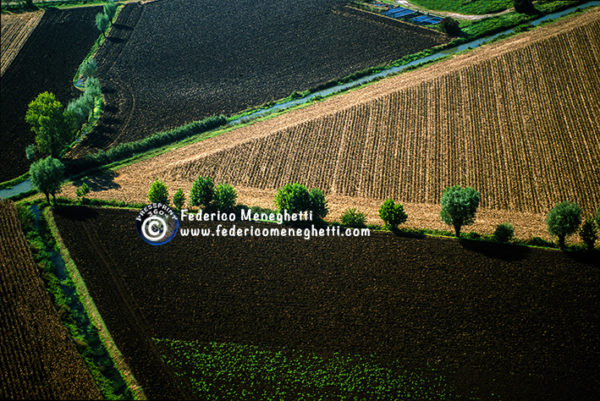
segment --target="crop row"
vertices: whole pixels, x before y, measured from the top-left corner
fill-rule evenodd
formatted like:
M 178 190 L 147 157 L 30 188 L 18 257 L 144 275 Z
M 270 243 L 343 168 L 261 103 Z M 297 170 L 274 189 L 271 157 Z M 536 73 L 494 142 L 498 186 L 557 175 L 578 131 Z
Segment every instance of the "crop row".
M 590 211 L 600 202 L 600 131 L 600 99 L 595 92 L 600 85 L 600 42 L 594 39 L 600 36 L 600 20 L 596 19 L 587 24 L 476 62 L 446 74 L 436 74 L 429 79 L 347 109 L 342 109 L 202 158 L 180 163 L 168 169 L 164 175 L 182 179 L 192 179 L 201 174 L 236 185 L 265 189 L 277 188 L 289 182 L 297 182 L 335 194 L 382 199 L 390 196 L 406 202 L 437 203 L 443 188 L 456 184 L 473 186 L 484 194 L 481 205 L 486 208 L 546 213 L 558 200 L 571 199 Z
M 2 263 L 0 289 L 0 368 L 0 398 L 5 399 L 64 399 L 93 398 L 98 399 L 100 395 L 92 379 L 52 304 L 41 279 L 20 226 L 16 209 L 12 203 L 0 201 L 0 259 Z

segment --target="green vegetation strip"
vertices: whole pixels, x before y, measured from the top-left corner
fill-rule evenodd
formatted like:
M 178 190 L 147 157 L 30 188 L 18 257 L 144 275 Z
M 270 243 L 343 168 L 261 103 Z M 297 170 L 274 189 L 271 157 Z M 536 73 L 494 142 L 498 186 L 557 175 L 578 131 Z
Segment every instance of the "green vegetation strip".
M 29 243 L 35 261 L 50 294 L 60 314 L 62 322 L 68 330 L 76 345 L 86 365 L 104 398 L 113 400 L 124 399 L 145 399 L 143 392 L 131 374 L 99 314 L 76 267 L 62 241 L 50 210 L 46 209 L 37 216 L 30 209 L 38 210 L 38 204 L 18 204 L 19 215 L 25 235 Z M 63 267 L 64 271 L 59 278 L 59 272 Z
M 269 349 L 257 346 L 232 343 L 202 342 L 161 339 L 154 340 L 165 348 L 163 359 L 176 370 L 178 376 L 187 377 L 200 397 L 207 400 L 243 400 L 250 399 L 277 400 L 284 399 L 307 400 L 333 399 L 338 400 L 372 399 L 383 400 L 403 400 L 407 399 L 434 400 L 456 399 L 457 395 L 442 375 L 429 368 L 425 371 L 408 370 L 399 361 L 383 362 L 373 355 L 347 354 L 335 352 L 326 356 L 284 348 Z

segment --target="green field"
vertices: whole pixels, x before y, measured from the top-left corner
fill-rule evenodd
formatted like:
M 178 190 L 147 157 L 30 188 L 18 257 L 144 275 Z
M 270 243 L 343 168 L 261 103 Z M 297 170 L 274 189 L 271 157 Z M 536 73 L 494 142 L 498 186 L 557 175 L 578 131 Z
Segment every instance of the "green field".
M 513 6 L 513 0 L 412 0 L 409 2 L 432 10 L 451 11 L 466 14 L 484 14 L 502 11 Z
M 431 369 L 425 369 L 421 372 L 409 371 L 398 361 L 383 361 L 372 355 L 368 356 L 335 352 L 325 356 L 286 348 L 268 348 L 232 343 L 186 341 L 161 339 L 155 341 L 164 346 L 164 360 L 175 369 L 176 375 L 187 377 L 200 398 L 209 400 L 228 399 L 246 400 L 251 399 L 278 400 L 282 399 L 311 400 L 331 399 L 340 400 L 370 399 L 385 400 L 411 399 L 428 400 L 445 400 L 457 397 L 443 377 Z

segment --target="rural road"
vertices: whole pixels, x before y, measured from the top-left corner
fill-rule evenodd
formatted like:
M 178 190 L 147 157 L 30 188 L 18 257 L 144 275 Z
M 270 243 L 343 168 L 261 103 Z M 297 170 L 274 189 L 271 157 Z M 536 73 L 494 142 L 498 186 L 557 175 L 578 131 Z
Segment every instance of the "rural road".
M 411 3 L 405 0 L 397 0 L 396 3 L 405 7 L 419 11 L 437 14 L 441 16 L 445 16 L 465 20 L 473 20 L 473 21 L 501 15 L 514 11 L 514 8 L 510 8 L 496 13 L 483 14 L 477 15 L 470 15 L 444 11 L 435 10 L 431 10 Z

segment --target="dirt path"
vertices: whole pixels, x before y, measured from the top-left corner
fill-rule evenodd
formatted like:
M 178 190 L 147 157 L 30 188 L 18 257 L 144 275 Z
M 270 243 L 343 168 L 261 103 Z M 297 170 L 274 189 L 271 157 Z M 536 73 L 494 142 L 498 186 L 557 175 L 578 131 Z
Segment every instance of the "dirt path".
M 405 0 L 398 0 L 397 3 L 402 6 L 411 9 L 419 11 L 426 13 L 431 13 L 443 16 L 451 17 L 456 19 L 469 20 L 473 21 L 498 16 L 512 12 L 515 8 L 509 8 L 500 12 L 484 14 L 463 14 L 452 12 L 437 10 L 433 10 L 422 7 L 411 3 Z

